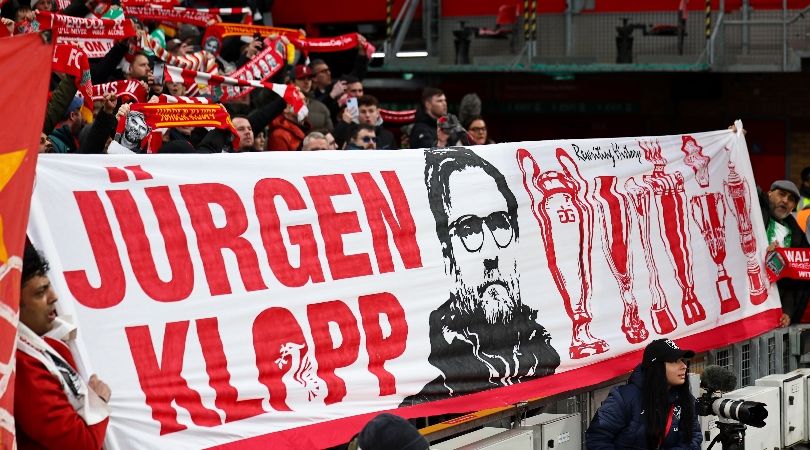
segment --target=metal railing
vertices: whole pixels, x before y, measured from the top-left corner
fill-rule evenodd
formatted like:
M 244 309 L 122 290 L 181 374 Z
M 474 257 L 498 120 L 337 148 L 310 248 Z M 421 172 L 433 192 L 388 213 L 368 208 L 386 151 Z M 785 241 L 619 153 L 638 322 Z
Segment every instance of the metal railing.
M 468 70 L 486 70 L 494 67 L 503 70 L 542 70 L 544 66 L 569 66 L 572 71 L 654 70 L 771 71 L 800 71 L 803 58 L 810 58 L 810 6 L 800 9 L 788 9 L 786 0 L 779 9 L 751 9 L 748 0 L 743 0 L 742 7 L 725 12 L 725 1 L 721 2 L 720 9 L 711 12 L 710 35 L 706 35 L 705 12 L 691 11 L 683 22 L 676 10 L 665 12 L 640 12 L 598 13 L 568 9 L 559 13 L 519 16 L 511 39 L 472 38 L 465 47 L 455 42 L 464 26 L 473 29 L 493 27 L 495 16 L 443 17 L 423 30 L 425 39 L 431 52 L 423 64 L 444 71 L 458 60 L 456 53 L 459 47 L 469 49 Z M 406 0 L 406 6 L 394 26 L 393 44 L 387 47 L 395 51 L 400 47 L 409 21 L 407 12 L 414 0 Z M 405 63 L 386 51 L 386 65 L 396 66 Z M 527 40 L 524 20 L 531 20 L 535 30 Z M 438 0 L 430 0 L 429 5 L 438 4 Z M 407 64 L 418 63 L 408 59 Z

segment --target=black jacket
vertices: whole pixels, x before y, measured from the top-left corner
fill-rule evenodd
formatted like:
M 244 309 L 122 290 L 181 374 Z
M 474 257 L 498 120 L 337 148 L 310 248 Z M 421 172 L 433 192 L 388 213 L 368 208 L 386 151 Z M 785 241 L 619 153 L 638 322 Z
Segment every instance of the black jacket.
M 597 411 L 586 433 L 586 446 L 587 450 L 647 449 L 646 427 L 643 396 L 644 372 L 639 364 L 632 374 L 627 384 L 612 389 L 607 398 Z M 702 437 L 697 415 L 694 415 L 692 427 L 692 439 L 688 444 L 683 442 L 680 430 L 680 411 L 673 412 L 672 423 L 660 448 L 665 449 L 700 450 L 702 441 Z M 671 406 L 678 400 L 677 393 L 671 391 L 669 400 Z
M 799 323 L 810 297 L 810 282 L 803 280 L 784 278 L 777 281 L 777 286 L 781 301 L 783 313 L 788 315 L 792 323 Z M 788 215 L 784 220 L 777 221 L 790 229 L 791 244 L 791 248 L 806 248 L 810 247 L 805 234 L 801 229 L 793 215 Z M 767 229 L 771 221 L 776 219 L 771 217 L 768 198 L 766 193 L 758 189 L 758 195 L 765 228 Z
M 410 134 L 410 148 L 430 148 L 435 146 L 437 142 L 437 121 L 432 117 L 420 109 L 416 112 L 415 121 Z
M 560 357 L 550 342 L 551 338 L 545 328 L 537 322 L 537 311 L 525 305 L 518 306 L 509 323 L 494 325 L 482 325 L 483 318 L 460 312 L 454 306 L 451 298 L 429 315 L 429 333 L 431 350 L 428 361 L 443 374 L 425 385 L 420 392 L 405 399 L 401 406 L 407 406 L 509 385 L 552 374 L 560 364 Z

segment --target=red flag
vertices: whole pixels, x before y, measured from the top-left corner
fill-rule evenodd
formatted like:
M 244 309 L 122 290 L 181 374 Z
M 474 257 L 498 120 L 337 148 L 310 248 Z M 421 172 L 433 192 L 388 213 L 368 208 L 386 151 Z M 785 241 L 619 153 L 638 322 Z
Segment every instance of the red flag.
M 47 101 L 48 84 L 53 48 L 43 42 L 38 33 L 0 39 L 0 78 L 5 80 L 0 89 L 0 117 L 4 118 L 0 126 L 0 448 L 14 448 L 15 429 L 13 424 L 14 384 L 12 354 L 16 340 L 16 315 L 19 309 L 20 270 L 39 142 Z

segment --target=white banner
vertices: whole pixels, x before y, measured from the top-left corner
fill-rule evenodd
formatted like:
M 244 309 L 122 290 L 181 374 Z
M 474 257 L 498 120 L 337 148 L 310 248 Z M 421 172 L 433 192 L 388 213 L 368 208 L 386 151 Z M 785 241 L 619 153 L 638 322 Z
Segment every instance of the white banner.
M 765 280 L 761 262 L 767 246 L 743 134 L 725 130 L 676 136 L 530 142 L 440 150 L 300 152 L 198 155 L 43 155 L 39 162 L 30 223 L 30 237 L 51 261 L 51 280 L 60 295 L 59 313 L 76 319 L 80 333 L 75 348 L 85 373 L 98 373 L 113 389 L 107 448 L 220 448 L 323 447 L 348 441 L 372 412 L 393 409 L 407 417 L 480 409 L 584 386 L 622 373 L 640 360 L 635 352 L 662 335 L 698 351 L 749 337 L 776 326 L 780 299 Z

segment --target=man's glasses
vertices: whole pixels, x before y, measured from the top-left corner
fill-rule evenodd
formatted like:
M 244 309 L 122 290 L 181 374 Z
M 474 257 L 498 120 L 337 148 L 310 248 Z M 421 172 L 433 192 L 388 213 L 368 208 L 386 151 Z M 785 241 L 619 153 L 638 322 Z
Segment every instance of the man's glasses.
M 509 214 L 504 211 L 497 211 L 484 218 L 473 215 L 467 215 L 460 217 L 452 222 L 449 226 L 450 233 L 459 237 L 467 251 L 472 252 L 477 252 L 482 248 L 484 240 L 483 224 L 486 224 L 499 248 L 505 248 L 510 244 L 514 235 Z
M 376 137 L 372 136 L 364 136 L 361 138 L 364 143 L 376 142 Z
M 329 69 L 328 67 L 314 72 L 313 75 L 313 76 L 318 75 L 322 73 L 331 73 L 330 67 Z
M 471 132 L 479 133 L 482 132 L 486 132 L 488 128 L 484 127 L 473 127 L 468 130 Z

